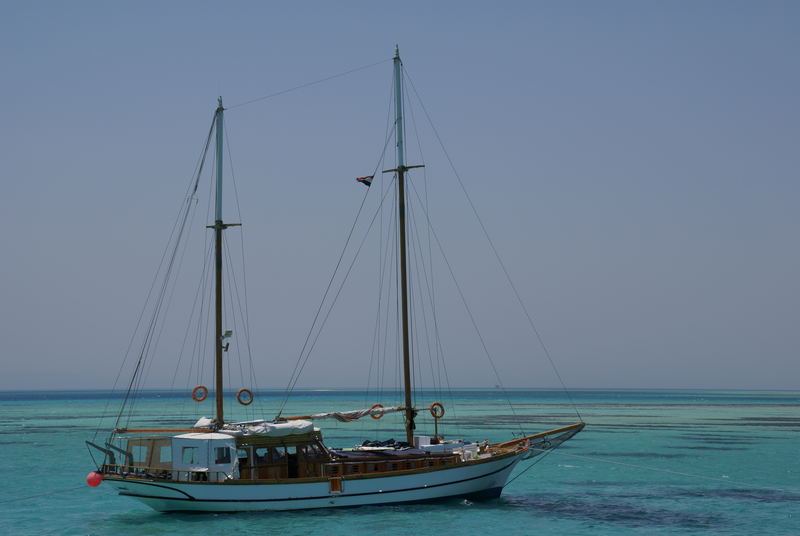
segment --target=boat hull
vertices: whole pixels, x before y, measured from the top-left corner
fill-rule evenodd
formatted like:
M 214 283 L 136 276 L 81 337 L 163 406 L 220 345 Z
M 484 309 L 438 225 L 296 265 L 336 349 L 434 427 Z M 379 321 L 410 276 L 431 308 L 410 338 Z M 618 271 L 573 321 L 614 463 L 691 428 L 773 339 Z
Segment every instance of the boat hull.
M 424 502 L 456 497 L 487 499 L 499 496 L 512 470 L 522 458 L 522 453 L 438 470 L 388 476 L 361 476 L 342 479 L 341 491 L 331 491 L 331 484 L 327 479 L 310 482 L 263 484 L 251 481 L 230 481 L 222 483 L 197 482 L 193 483 L 117 478 L 107 478 L 106 482 L 116 488 L 120 495 L 132 497 L 158 511 L 236 512 L 241 511 L 274 511 Z

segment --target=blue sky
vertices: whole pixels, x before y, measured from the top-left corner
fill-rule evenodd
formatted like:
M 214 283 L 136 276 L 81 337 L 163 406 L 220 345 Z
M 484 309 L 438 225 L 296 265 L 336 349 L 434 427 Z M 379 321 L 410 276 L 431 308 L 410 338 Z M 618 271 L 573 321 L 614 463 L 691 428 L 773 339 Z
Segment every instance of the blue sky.
M 220 94 L 231 105 L 391 57 L 398 42 L 406 67 L 569 387 L 797 388 L 800 375 L 800 283 L 798 145 L 800 138 L 799 6 L 792 2 L 294 2 L 4 2 L 0 26 L 2 195 L 0 205 L 7 226 L 0 240 L 0 337 L 3 341 L 0 389 L 107 388 L 113 381 Z M 389 62 L 344 77 L 229 111 L 226 118 L 244 222 L 253 347 L 262 388 L 284 386 L 363 192 L 351 179 L 371 171 L 383 140 L 391 77 Z M 410 158 L 424 159 L 432 196 L 432 214 L 507 386 L 548 387 L 559 385 L 525 324 L 434 138 L 419 116 L 423 154 L 412 148 Z M 312 387 L 351 387 L 365 384 L 371 328 L 353 329 L 374 314 L 369 266 L 359 264 L 358 277 L 350 282 L 300 385 Z M 465 336 L 447 353 L 451 379 L 458 385 L 483 387 L 495 384 L 474 339 Z M 459 303 L 442 304 L 439 315 L 464 320 Z M 171 366 L 156 364 L 152 377 L 167 378 Z M 174 351 L 165 337 L 164 354 Z

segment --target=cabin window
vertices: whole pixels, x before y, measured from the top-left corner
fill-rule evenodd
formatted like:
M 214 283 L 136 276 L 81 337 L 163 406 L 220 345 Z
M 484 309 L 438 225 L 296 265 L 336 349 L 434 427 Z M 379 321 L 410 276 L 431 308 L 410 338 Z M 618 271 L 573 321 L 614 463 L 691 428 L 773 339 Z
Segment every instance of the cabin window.
M 244 448 L 241 448 L 237 449 L 237 458 L 241 461 L 245 461 L 248 457 L 248 450 Z
M 160 446 L 159 453 L 159 462 L 172 462 L 172 449 L 170 445 Z
M 231 449 L 228 447 L 215 447 L 215 464 L 227 464 L 231 462 Z
M 348 466 L 348 472 L 352 474 L 353 473 L 358 473 L 359 471 L 359 465 L 357 464 L 353 464 Z
M 305 455 L 307 459 L 317 459 L 325 457 L 323 453 L 318 446 L 314 445 L 308 445 L 305 450 Z
M 367 464 L 366 468 L 367 472 L 374 472 L 378 469 L 377 468 L 376 464 L 372 463 L 368 464 Z
M 268 448 L 255 448 L 255 461 L 259 464 L 263 464 L 268 463 Z
M 193 464 L 198 463 L 198 447 L 182 447 L 182 464 Z
M 392 463 L 390 464 L 389 465 L 391 470 L 393 471 L 398 469 L 398 464 L 396 463 Z
M 279 464 L 284 463 L 286 458 L 286 451 L 279 447 L 277 448 L 271 448 L 272 459 L 272 463 Z

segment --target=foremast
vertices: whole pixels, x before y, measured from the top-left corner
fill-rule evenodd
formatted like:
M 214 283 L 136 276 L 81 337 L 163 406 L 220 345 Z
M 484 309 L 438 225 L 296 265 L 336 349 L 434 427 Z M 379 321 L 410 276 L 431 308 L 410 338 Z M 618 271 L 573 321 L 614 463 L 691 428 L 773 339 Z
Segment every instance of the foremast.
M 215 237 L 215 375 L 216 419 L 217 426 L 222 426 L 224 422 L 223 395 L 223 343 L 222 320 L 223 289 L 222 274 L 223 267 L 222 250 L 223 230 L 228 226 L 223 223 L 222 208 L 224 120 L 224 108 L 222 104 L 222 97 L 219 97 L 215 117 L 216 147 L 216 187 L 215 210 L 215 222 L 213 226 L 208 226 L 214 229 Z

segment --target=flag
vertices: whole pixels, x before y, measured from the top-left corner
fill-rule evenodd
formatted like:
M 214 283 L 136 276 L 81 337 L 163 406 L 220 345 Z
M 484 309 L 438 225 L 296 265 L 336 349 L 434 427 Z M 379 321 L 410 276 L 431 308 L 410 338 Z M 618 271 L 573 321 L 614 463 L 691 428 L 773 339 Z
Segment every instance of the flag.
M 361 177 L 356 178 L 356 181 L 360 182 L 360 183 L 365 185 L 368 187 L 370 186 L 373 179 L 374 175 L 369 176 Z

